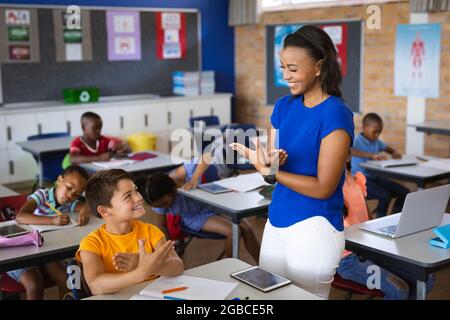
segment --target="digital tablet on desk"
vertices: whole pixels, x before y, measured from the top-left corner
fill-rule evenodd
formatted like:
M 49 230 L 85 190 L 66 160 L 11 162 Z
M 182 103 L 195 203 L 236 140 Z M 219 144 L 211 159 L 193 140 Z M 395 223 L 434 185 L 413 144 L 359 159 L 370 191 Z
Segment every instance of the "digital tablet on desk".
M 231 273 L 230 276 L 249 285 L 254 287 L 260 291 L 267 292 L 292 283 L 292 281 L 268 270 L 262 268 L 258 266 L 253 266 L 243 270 Z
M 211 193 L 216 194 L 233 191 L 231 189 L 223 187 L 217 184 L 213 183 L 206 183 L 204 184 L 200 184 L 198 187 L 201 189 Z
M 6 225 L 0 226 L 0 236 L 7 237 L 12 237 L 24 234 L 31 232 L 30 231 L 19 226 L 15 224 L 8 224 L 10 225 Z

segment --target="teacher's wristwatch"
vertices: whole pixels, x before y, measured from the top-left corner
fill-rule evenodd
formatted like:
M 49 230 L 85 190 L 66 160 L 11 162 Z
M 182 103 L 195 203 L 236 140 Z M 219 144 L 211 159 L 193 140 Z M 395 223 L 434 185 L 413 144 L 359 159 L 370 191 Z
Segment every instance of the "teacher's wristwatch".
M 271 174 L 269 175 L 263 175 L 263 177 L 265 181 L 266 182 L 273 185 L 274 184 L 277 182 L 276 177 L 276 175 L 275 174 Z

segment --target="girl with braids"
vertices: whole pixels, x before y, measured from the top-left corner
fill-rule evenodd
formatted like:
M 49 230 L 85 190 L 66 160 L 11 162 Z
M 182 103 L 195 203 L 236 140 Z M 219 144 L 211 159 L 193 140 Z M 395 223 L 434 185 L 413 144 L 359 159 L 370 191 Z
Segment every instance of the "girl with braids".
M 328 298 L 332 280 L 344 249 L 345 244 L 342 212 L 343 206 L 342 188 L 345 178 L 344 170 L 346 158 L 350 151 L 354 134 L 353 114 L 343 100 L 340 88 L 342 78 L 335 47 L 329 36 L 322 29 L 312 26 L 304 26 L 294 33 L 287 36 L 284 41 L 280 56 L 283 77 L 288 83 L 292 95 L 280 98 L 276 103 L 271 118 L 271 128 L 268 153 L 257 143 L 254 151 L 239 144 L 231 144 L 233 148 L 249 159 L 258 171 L 264 176 L 266 181 L 276 182 L 262 241 L 259 264 L 292 280 L 298 285 L 324 298 Z

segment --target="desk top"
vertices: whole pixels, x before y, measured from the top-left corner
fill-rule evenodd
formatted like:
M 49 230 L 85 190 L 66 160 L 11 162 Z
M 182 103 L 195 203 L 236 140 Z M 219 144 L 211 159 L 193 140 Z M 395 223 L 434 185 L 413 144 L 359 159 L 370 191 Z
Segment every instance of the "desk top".
M 84 226 L 76 226 L 72 228 L 45 232 L 42 233 L 44 239 L 44 243 L 42 247 L 30 246 L 32 245 L 0 248 L 0 270 L 8 264 L 22 262 L 26 264 L 27 260 L 47 257 L 65 251 L 76 250 L 78 247 L 81 240 L 82 239 L 91 232 L 98 228 L 103 224 L 103 220 L 97 217 L 91 216 L 88 223 Z
M 242 213 L 264 208 L 268 207 L 271 202 L 271 200 L 265 198 L 256 191 L 242 192 L 238 192 L 232 191 L 218 194 L 214 194 L 197 188 L 186 191 L 182 189 L 177 189 L 181 194 L 189 198 L 202 202 L 202 203 L 216 207 L 228 212 L 237 213 Z
M 311 293 L 292 284 L 280 288 L 267 293 L 262 292 L 238 281 L 238 285 L 235 290 L 231 293 L 230 298 L 235 297 L 244 297 L 248 296 L 250 300 L 321 300 L 321 298 Z M 186 275 L 202 277 L 222 281 L 236 282 L 237 281 L 229 276 L 230 272 L 238 271 L 250 266 L 249 264 L 237 259 L 228 258 L 217 261 L 187 270 L 183 273 Z M 138 293 L 151 282 L 144 282 L 123 290 L 115 294 L 101 295 L 86 298 L 89 300 L 128 300 L 134 295 Z
M 152 150 L 151 153 L 158 155 L 157 157 L 140 161 L 130 164 L 114 167 L 123 169 L 128 172 L 133 173 L 141 172 L 146 171 L 151 171 L 168 169 L 173 168 L 183 163 L 183 161 L 181 158 L 171 157 L 171 155 Z M 79 165 L 90 172 L 95 172 L 107 169 L 90 163 L 83 163 Z
M 430 133 L 445 134 L 450 135 L 450 121 L 446 120 L 436 120 L 432 121 L 428 121 L 421 123 L 414 124 L 410 124 L 407 126 L 415 127 L 417 131 L 421 131 Z
M 383 168 L 367 163 L 361 163 L 360 166 L 364 168 L 382 173 L 390 173 L 400 175 L 408 176 L 416 178 L 430 178 L 439 176 L 449 174 L 449 172 L 445 170 L 429 167 L 419 164 L 418 165 L 404 166 L 393 167 Z
M 4 197 L 18 195 L 18 193 L 10 189 L 5 187 L 2 185 L 0 185 L 0 197 Z
M 62 137 L 58 138 L 51 138 L 17 142 L 17 145 L 21 146 L 24 150 L 29 152 L 35 155 L 38 155 L 42 153 L 47 152 L 65 151 L 65 150 L 69 151 L 71 142 L 76 137 Z
M 450 262 L 450 249 L 445 249 L 431 246 L 427 243 L 429 239 L 437 237 L 431 229 L 396 239 L 392 239 L 363 230 L 359 229 L 357 225 L 353 225 L 345 229 L 346 241 L 374 252 L 393 257 L 406 262 L 413 263 L 420 266 L 427 267 L 433 267 L 443 263 Z M 444 214 L 441 225 L 445 225 L 450 223 L 450 214 Z

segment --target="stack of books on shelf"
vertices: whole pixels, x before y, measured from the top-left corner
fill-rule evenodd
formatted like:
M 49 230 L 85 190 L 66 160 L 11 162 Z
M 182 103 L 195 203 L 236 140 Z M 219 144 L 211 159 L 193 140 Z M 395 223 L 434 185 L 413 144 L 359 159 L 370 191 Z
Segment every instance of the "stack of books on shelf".
M 207 95 L 214 94 L 215 90 L 215 75 L 214 71 L 201 71 L 201 82 L 199 72 L 191 71 L 192 72 L 182 71 L 176 71 L 172 73 L 173 79 L 173 93 L 177 95 L 182 95 L 186 96 L 195 95 Z

